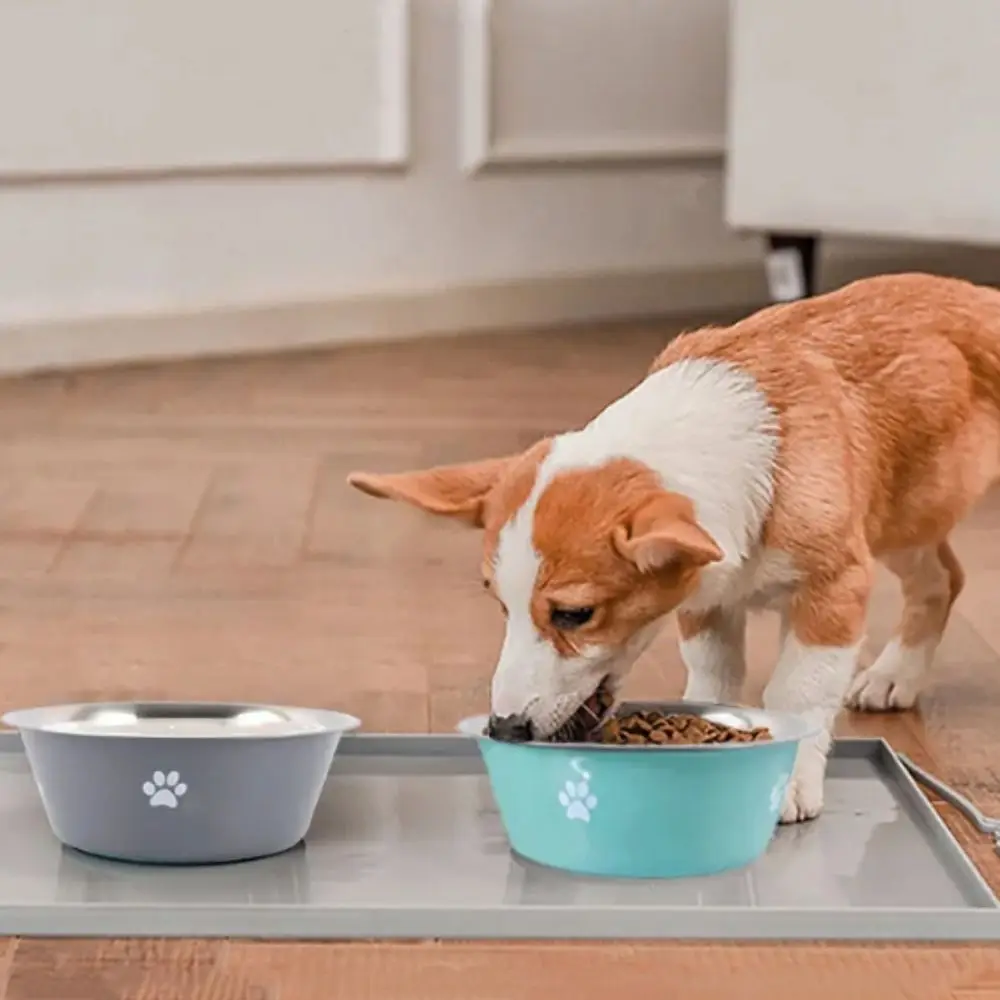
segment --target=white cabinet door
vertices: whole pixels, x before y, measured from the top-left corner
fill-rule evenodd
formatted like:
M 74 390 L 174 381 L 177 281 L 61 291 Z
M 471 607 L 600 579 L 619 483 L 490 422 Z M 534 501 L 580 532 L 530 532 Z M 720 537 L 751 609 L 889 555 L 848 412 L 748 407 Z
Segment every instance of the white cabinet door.
M 992 0 L 830 0 L 732 0 L 727 221 L 738 228 L 805 231 L 989 243 L 1000 242 L 1000 3 Z

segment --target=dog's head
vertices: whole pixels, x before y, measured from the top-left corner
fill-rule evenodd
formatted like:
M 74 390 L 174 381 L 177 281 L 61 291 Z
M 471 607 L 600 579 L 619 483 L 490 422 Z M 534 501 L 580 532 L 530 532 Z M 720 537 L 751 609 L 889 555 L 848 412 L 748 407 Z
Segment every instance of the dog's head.
M 665 489 L 650 467 L 624 457 L 594 465 L 568 465 L 560 459 L 562 438 L 539 443 L 521 455 L 391 475 L 354 473 L 348 482 L 368 495 L 407 502 L 431 513 L 460 520 L 484 532 L 483 584 L 507 616 L 506 635 L 492 682 L 491 711 L 498 716 L 517 716 L 529 723 L 533 735 L 540 739 L 557 731 L 602 684 L 614 691 L 653 636 L 656 624 L 696 589 L 701 568 L 722 558 L 720 547 L 698 523 L 690 500 Z

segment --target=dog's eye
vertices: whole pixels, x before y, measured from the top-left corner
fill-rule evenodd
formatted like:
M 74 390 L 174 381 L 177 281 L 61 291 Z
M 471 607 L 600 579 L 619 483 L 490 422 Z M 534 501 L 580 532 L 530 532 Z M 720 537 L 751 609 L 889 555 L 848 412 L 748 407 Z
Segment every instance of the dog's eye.
M 590 607 L 580 608 L 553 608 L 550 614 L 550 620 L 553 626 L 561 630 L 573 630 L 586 624 L 593 618 L 594 608 Z

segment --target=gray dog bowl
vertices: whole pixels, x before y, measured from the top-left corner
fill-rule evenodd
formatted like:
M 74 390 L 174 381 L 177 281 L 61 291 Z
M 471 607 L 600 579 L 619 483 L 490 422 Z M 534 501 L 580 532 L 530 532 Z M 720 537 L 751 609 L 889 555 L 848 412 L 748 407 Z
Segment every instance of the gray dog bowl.
M 3 716 L 3 722 L 19 730 L 47 818 L 56 836 L 66 845 L 88 853 L 119 860 L 166 864 L 202 864 L 238 861 L 280 853 L 299 843 L 309 827 L 341 735 L 361 725 L 355 717 L 332 711 L 240 704 L 143 702 L 62 705 L 14 711 Z

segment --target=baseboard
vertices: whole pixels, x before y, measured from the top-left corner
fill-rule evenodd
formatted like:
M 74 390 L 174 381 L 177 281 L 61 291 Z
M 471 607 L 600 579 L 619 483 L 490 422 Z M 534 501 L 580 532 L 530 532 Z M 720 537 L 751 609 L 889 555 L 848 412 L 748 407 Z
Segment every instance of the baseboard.
M 0 327 L 0 375 L 209 356 L 260 353 L 370 342 L 389 342 L 437 334 L 462 334 L 677 315 L 748 311 L 768 302 L 762 262 L 654 272 L 587 274 L 325 301 L 213 310 L 180 314 L 117 316 Z M 830 258 L 824 266 L 823 287 L 835 287 L 864 275 L 905 270 L 921 270 L 964 277 L 985 284 L 1000 280 L 1000 250 L 920 250 L 911 253 Z

